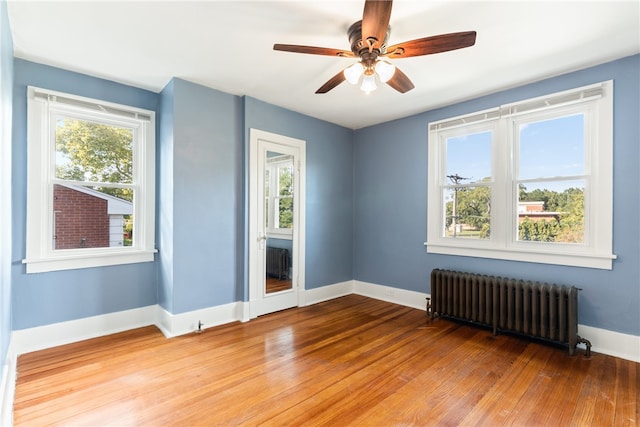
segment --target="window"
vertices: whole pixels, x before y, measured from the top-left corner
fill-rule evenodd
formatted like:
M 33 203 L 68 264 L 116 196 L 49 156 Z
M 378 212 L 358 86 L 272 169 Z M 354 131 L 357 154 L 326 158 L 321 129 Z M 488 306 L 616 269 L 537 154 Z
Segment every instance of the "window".
M 294 173 L 293 156 L 268 151 L 267 154 L 267 162 L 265 172 L 265 222 L 268 236 L 291 239 L 293 226 L 293 183 Z
M 449 254 L 607 269 L 612 269 L 612 208 L 613 82 L 603 83 L 520 102 L 429 124 L 429 194 L 427 252 Z
M 27 255 L 24 262 L 29 273 L 150 261 L 154 260 L 155 134 L 155 112 L 36 88 L 28 87 L 28 171 L 27 194 Z

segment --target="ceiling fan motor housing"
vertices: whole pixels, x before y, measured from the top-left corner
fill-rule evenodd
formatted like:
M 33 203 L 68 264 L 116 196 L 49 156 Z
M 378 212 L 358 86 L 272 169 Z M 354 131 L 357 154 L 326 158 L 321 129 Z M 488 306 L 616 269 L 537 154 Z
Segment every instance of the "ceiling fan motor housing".
M 372 52 L 369 52 L 369 46 L 362 39 L 362 20 L 360 20 L 351 25 L 348 30 L 349 41 L 351 45 L 351 49 L 354 54 L 365 59 L 363 56 L 366 53 L 371 54 L 375 53 L 374 61 L 380 54 L 384 54 L 386 52 L 387 44 L 391 29 L 388 25 L 384 39 L 378 48 L 374 48 Z

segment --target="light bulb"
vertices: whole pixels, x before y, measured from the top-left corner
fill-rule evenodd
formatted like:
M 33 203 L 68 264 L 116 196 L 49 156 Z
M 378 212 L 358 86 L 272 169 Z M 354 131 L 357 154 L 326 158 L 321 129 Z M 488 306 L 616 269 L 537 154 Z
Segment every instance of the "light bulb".
M 343 72 L 345 77 L 348 82 L 355 85 L 359 82 L 360 77 L 363 73 L 362 63 L 358 62 L 346 68 Z
M 395 66 L 387 61 L 378 60 L 375 66 L 375 70 L 379 77 L 382 83 L 386 83 L 394 75 L 395 71 Z
M 377 87 L 375 80 L 375 74 L 370 74 L 372 75 L 365 75 L 362 82 L 361 89 L 363 91 L 368 94 L 369 93 L 375 90 Z

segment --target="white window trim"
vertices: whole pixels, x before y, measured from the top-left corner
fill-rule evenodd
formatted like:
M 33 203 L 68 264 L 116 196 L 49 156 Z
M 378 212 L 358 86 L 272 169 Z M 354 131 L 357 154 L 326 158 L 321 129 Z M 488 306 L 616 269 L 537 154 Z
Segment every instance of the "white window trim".
M 138 108 L 126 106 L 29 86 L 27 90 L 28 109 L 27 124 L 27 173 L 26 257 L 23 261 L 27 273 L 33 273 L 154 261 L 155 247 L 155 112 Z M 119 123 L 137 129 L 138 144 L 134 145 L 134 186 L 135 190 L 134 215 L 137 225 L 134 229 L 134 246 L 56 250 L 52 248 L 50 237 L 53 233 L 52 194 L 55 166 L 55 156 L 50 139 L 52 134 L 50 116 L 55 113 L 63 112 L 78 117 L 92 117 L 103 122 Z
M 427 252 L 432 253 L 603 269 L 612 269 L 612 263 L 616 256 L 612 252 L 613 230 L 613 80 L 523 101 L 479 112 L 430 123 L 428 151 L 429 160 L 428 185 Z M 513 231 L 517 229 L 516 218 L 510 213 L 517 209 L 517 190 L 512 181 L 510 169 L 515 161 L 514 142 L 514 125 L 522 114 L 542 114 L 551 107 L 569 111 L 576 105 L 587 105 L 588 113 L 597 116 L 597 128 L 585 133 L 587 140 L 585 146 L 585 163 L 592 168 L 588 173 L 599 178 L 590 181 L 585 191 L 590 194 L 585 199 L 585 244 L 573 244 L 530 242 L 517 241 Z M 491 238 L 486 240 L 456 239 L 443 236 L 441 230 L 444 208 L 441 193 L 443 172 L 445 167 L 446 154 L 442 134 L 451 132 L 458 128 L 470 128 L 477 125 L 480 129 L 495 126 L 496 132 L 493 144 L 493 176 L 496 184 L 492 189 L 492 205 Z

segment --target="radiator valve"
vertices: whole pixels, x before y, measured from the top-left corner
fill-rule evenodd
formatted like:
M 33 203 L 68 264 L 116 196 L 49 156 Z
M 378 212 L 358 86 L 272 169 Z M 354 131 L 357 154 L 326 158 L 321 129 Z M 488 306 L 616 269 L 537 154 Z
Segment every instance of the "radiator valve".
M 592 345 L 590 341 L 582 337 L 578 336 L 577 337 L 577 343 L 580 343 L 585 344 L 586 348 L 585 355 L 585 357 L 590 358 L 591 356 L 591 349 Z

